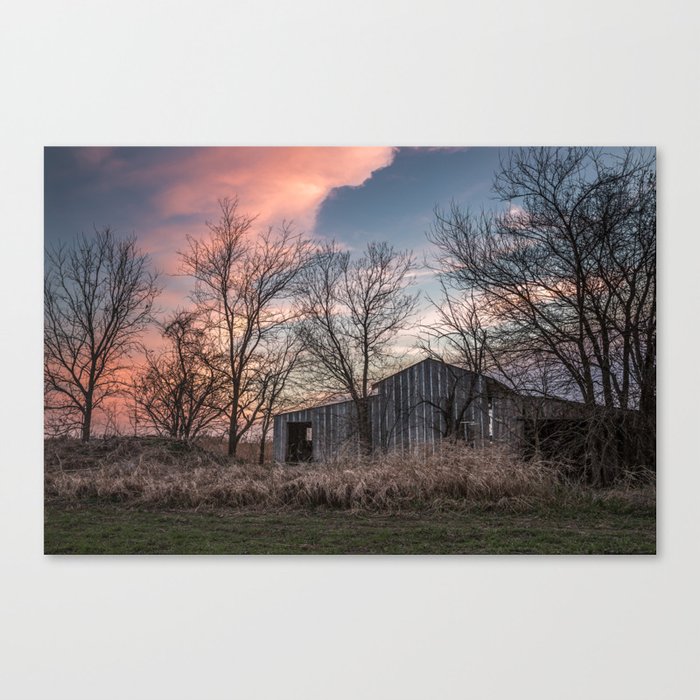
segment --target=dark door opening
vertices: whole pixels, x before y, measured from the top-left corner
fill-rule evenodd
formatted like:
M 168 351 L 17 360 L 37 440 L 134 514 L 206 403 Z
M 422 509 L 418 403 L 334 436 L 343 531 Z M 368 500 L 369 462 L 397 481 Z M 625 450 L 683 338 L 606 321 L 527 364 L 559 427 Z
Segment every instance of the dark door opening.
M 532 457 L 538 449 L 541 456 L 549 460 L 573 462 L 581 463 L 585 459 L 586 449 L 586 440 L 588 433 L 588 422 L 584 419 L 540 419 L 536 421 L 528 419 L 525 423 L 526 456 Z
M 287 451 L 286 462 L 302 462 L 311 461 L 313 456 L 312 443 L 312 422 L 287 422 Z

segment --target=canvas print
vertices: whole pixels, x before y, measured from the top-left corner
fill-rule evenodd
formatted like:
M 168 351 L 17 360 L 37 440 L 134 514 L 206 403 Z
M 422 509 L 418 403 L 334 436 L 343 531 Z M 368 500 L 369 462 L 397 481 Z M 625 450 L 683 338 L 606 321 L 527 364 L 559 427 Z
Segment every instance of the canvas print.
M 45 554 L 653 554 L 656 550 L 656 153 L 652 147 L 535 147 L 46 147 L 45 152 L 44 414 L 45 418 Z

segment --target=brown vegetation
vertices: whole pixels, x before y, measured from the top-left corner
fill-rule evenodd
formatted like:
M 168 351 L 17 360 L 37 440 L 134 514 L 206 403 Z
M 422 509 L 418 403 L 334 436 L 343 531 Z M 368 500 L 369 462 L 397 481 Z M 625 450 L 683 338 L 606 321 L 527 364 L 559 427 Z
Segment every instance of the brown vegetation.
M 45 497 L 48 502 L 112 502 L 126 505 L 178 509 L 251 508 L 260 510 L 325 508 L 392 512 L 410 509 L 446 510 L 491 507 L 514 510 L 588 500 L 616 499 L 629 506 L 654 506 L 655 496 L 653 476 L 621 478 L 614 488 L 595 491 L 566 479 L 555 464 L 523 460 L 499 448 L 476 450 L 448 444 L 433 454 L 393 454 L 370 460 L 359 456 L 332 463 L 297 466 L 262 466 L 229 461 L 226 457 L 175 440 L 132 438 L 80 444 L 73 441 L 47 441 L 45 448 Z

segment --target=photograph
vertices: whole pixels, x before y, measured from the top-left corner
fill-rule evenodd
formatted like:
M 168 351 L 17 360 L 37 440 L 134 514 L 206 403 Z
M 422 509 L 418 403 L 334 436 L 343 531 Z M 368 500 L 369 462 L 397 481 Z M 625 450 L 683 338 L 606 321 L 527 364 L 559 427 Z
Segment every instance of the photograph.
M 385 0 L 262 2 L 128 0 L 112 3 L 26 1 L 9 5 L 0 22 L 2 249 L 0 452 L 0 697 L 15 700 L 431 700 L 694 700 L 700 696 L 698 463 L 700 304 L 697 182 L 700 159 L 700 4 L 687 2 Z
M 656 149 L 648 146 L 534 146 L 529 147 L 221 146 L 45 146 L 44 151 L 43 399 L 44 403 L 44 554 L 335 555 L 505 555 L 656 554 Z

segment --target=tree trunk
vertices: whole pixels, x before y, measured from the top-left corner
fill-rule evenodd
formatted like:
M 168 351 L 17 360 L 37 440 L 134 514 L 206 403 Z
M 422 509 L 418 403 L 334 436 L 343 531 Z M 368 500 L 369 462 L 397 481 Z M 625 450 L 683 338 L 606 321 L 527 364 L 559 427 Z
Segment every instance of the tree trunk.
M 81 428 L 81 442 L 88 442 L 90 438 L 91 432 L 92 404 L 91 400 L 86 403 L 85 409 L 83 415 L 83 420 Z
M 367 456 L 372 453 L 372 437 L 368 403 L 366 398 L 362 398 L 357 403 L 358 432 L 359 444 L 361 454 Z
M 239 439 L 237 432 L 236 414 L 234 410 L 231 416 L 229 425 L 228 448 L 228 456 L 235 458 Z

